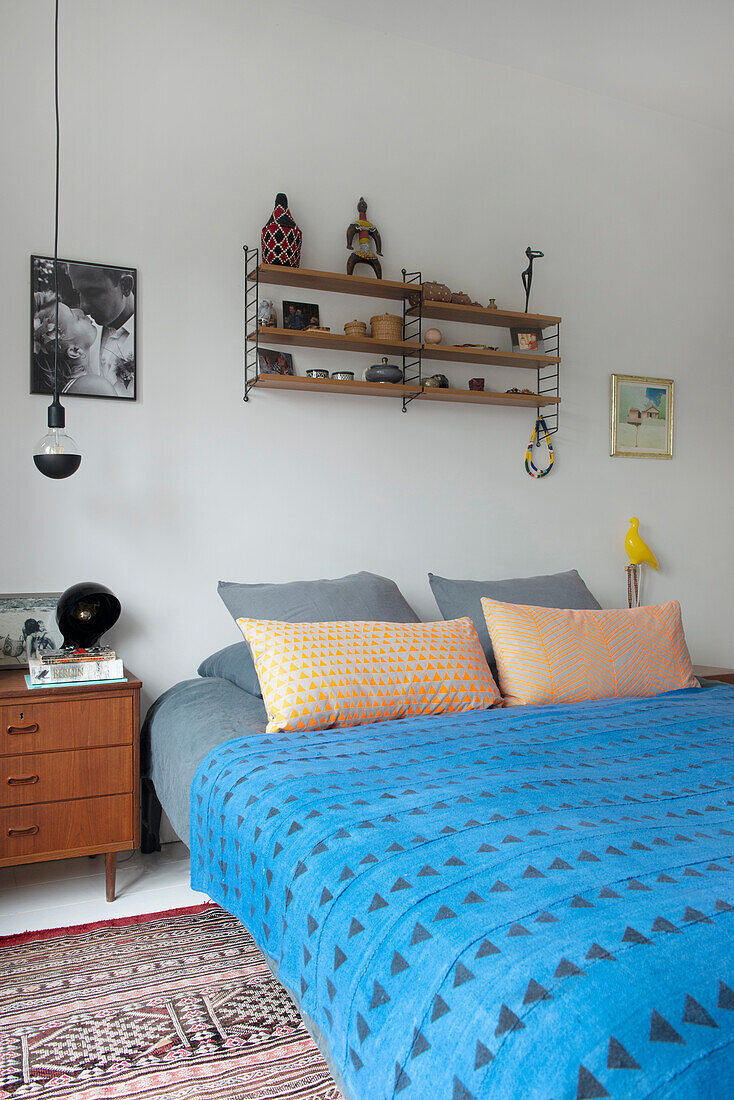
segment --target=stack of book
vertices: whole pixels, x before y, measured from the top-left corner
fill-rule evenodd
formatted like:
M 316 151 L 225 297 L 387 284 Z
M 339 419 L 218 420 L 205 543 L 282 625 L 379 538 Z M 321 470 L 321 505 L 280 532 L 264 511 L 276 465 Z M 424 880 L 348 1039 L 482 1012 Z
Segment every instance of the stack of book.
M 66 649 L 46 651 L 40 655 L 29 659 L 29 678 L 31 686 L 45 686 L 78 682 L 88 682 L 123 679 L 124 675 L 122 659 L 117 658 L 115 651 L 108 647 L 97 647 L 86 649 Z

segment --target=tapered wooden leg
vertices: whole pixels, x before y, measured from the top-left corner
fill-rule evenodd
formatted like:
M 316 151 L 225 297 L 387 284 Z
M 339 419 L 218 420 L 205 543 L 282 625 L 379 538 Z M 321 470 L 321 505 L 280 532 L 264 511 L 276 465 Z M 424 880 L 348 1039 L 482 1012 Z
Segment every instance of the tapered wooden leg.
M 115 899 L 116 873 L 116 852 L 107 852 L 105 856 L 106 888 L 106 898 L 107 902 L 113 902 Z

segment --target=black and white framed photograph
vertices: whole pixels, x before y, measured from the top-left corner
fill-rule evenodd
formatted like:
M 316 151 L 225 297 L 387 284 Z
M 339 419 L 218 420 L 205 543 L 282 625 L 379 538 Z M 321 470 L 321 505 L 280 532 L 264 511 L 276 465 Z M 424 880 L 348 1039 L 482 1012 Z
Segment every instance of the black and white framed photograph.
M 293 360 L 290 353 L 274 350 L 269 350 L 259 349 L 259 373 L 263 374 L 294 375 Z
M 319 305 L 306 303 L 294 302 L 284 300 L 282 304 L 283 318 L 283 328 L 302 331 L 312 327 L 318 327 L 320 323 Z
M 0 595 L 0 669 L 27 668 L 29 657 L 39 656 L 50 650 L 61 648 L 63 641 L 56 619 L 56 609 L 61 593 L 21 593 Z
M 58 392 L 70 396 L 117 398 L 135 400 L 137 375 L 136 337 L 135 333 L 137 270 L 132 268 L 59 259 L 57 271 L 58 309 Z M 56 337 L 56 317 L 57 297 L 54 280 L 54 260 L 48 257 L 31 256 L 31 393 L 47 395 L 53 393 Z

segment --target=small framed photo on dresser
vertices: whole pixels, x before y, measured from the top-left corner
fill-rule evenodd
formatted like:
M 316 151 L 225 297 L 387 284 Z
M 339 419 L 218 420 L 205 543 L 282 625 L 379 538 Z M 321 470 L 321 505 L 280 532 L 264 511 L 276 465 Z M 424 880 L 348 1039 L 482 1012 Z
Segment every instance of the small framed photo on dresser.
M 30 334 L 31 362 L 30 393 L 47 395 L 53 393 L 55 366 L 58 371 L 59 392 L 65 396 L 99 397 L 135 400 L 137 388 L 136 312 L 137 269 L 69 260 L 58 260 L 54 274 L 54 259 L 42 256 L 31 256 L 31 330 Z M 56 324 L 58 316 L 58 361 L 56 357 Z
M 63 644 L 62 636 L 56 621 L 56 610 L 61 593 L 16 593 L 0 595 L 0 669 L 10 669 L 27 668 L 29 657 L 41 656 L 44 652 L 60 648 Z

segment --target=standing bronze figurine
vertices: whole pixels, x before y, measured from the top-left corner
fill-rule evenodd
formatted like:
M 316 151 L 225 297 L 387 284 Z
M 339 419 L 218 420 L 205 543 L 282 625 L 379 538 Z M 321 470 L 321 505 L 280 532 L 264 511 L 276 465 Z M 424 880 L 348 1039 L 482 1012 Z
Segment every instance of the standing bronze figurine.
M 526 294 L 525 305 L 525 311 L 527 314 L 529 303 L 530 291 L 532 283 L 533 273 L 533 263 L 536 258 L 542 258 L 545 254 L 541 251 L 532 250 L 529 245 L 525 252 L 526 257 L 529 259 L 529 264 L 522 274 L 522 279 Z
M 358 236 L 357 247 L 349 258 L 347 265 L 347 274 L 351 275 L 357 265 L 361 263 L 370 265 L 374 270 L 377 278 L 382 279 L 381 264 L 377 257 L 382 255 L 381 248 L 381 239 L 378 229 L 366 218 L 367 204 L 362 196 L 357 205 L 359 218 L 349 225 L 346 234 L 347 248 L 351 250 L 354 237 Z M 377 256 L 370 250 L 373 241 L 375 245 Z

